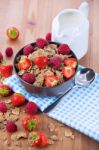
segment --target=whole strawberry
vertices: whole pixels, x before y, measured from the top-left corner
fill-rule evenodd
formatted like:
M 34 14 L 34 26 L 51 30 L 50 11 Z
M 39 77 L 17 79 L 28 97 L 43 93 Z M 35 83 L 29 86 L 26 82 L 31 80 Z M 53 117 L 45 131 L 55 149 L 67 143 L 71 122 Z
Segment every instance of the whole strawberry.
M 23 117 L 22 124 L 25 130 L 31 131 L 37 127 L 38 123 L 38 117 L 35 115 L 30 116 L 32 115 L 28 116 L 27 115 L 24 119 Z
M 11 95 L 13 93 L 11 88 L 9 86 L 2 84 L 0 84 L 0 96 L 6 97 Z
M 12 40 L 16 40 L 19 36 L 19 30 L 15 27 L 9 27 L 6 32 L 9 39 Z
M 16 132 L 17 131 L 17 127 L 15 123 L 12 121 L 8 121 L 6 125 L 6 130 L 9 132 Z
M 20 93 L 14 93 L 12 96 L 12 100 L 11 98 L 13 106 L 15 107 L 20 106 L 24 104 L 26 100 L 24 96 Z
M 33 102 L 28 102 L 26 106 L 25 107 L 25 112 L 31 115 L 36 114 L 38 113 L 38 109 L 37 105 Z
M 1 52 L 0 53 L 0 64 L 3 60 L 3 56 Z
M 0 112 L 5 113 L 7 112 L 7 107 L 5 103 L 6 102 L 0 102 Z
M 2 64 L 1 66 L 0 64 L 0 73 L 5 77 L 10 77 L 12 74 L 13 70 L 13 66 L 11 65 L 6 65 Z

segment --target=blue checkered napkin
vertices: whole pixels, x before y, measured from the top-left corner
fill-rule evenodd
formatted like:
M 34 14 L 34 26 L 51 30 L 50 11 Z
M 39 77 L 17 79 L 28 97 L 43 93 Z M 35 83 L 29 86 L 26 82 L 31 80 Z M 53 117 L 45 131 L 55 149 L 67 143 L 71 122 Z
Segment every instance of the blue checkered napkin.
M 43 97 L 35 96 L 30 93 L 26 91 L 24 87 L 17 76 L 15 75 L 10 76 L 12 77 L 7 78 L 2 82 L 7 85 L 8 85 L 12 88 L 14 92 L 22 93 L 26 98 L 27 99 L 30 101 L 32 101 L 36 103 L 40 109 L 42 111 L 43 111 L 49 106 L 52 104 L 53 104 L 53 102 L 57 101 L 60 97 L 61 96 L 47 97 Z
M 55 106 L 53 110 L 50 111 L 47 115 L 69 126 L 94 139 L 99 142 L 99 75 L 96 75 L 96 77 L 93 83 L 88 87 L 76 88 L 72 89 L 69 93 L 64 96 L 59 103 Z

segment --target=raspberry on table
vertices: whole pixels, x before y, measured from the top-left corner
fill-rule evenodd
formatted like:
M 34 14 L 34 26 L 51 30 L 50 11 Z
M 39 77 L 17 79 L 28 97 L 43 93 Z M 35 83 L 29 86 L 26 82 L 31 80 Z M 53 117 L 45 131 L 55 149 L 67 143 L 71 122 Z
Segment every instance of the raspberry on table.
M 7 112 L 7 107 L 5 103 L 6 102 L 0 102 L 0 112 L 5 113 Z
M 25 107 L 25 112 L 31 115 L 33 114 L 37 114 L 38 113 L 38 109 L 37 105 L 33 102 L 28 102 L 26 106 Z
M 16 132 L 17 131 L 17 127 L 15 123 L 12 121 L 8 121 L 6 125 L 6 130 L 9 132 Z
M 7 57 L 11 57 L 13 54 L 13 49 L 11 47 L 7 47 L 9 48 L 6 48 L 5 53 Z

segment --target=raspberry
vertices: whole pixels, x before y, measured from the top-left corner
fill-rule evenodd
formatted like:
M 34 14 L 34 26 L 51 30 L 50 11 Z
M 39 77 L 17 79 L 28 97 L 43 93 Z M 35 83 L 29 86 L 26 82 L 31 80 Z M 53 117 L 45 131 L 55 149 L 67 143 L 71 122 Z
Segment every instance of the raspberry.
M 28 55 L 34 51 L 33 47 L 31 46 L 33 45 L 26 45 L 28 46 L 24 47 L 23 52 L 24 55 Z
M 0 64 L 3 60 L 3 56 L 1 52 L 0 53 Z
M 25 73 L 22 77 L 23 80 L 29 83 L 33 83 L 35 80 L 35 76 L 33 74 L 29 73 Z
M 60 67 L 62 61 L 60 57 L 53 57 L 49 60 L 49 64 L 52 68 L 57 69 Z
M 59 54 L 68 55 L 70 53 L 70 49 L 68 45 L 67 44 L 63 44 L 59 46 L 58 51 Z
M 5 103 L 4 102 L 0 102 L 0 112 L 4 113 L 7 112 L 7 107 Z
M 12 121 L 8 121 L 10 122 L 7 122 L 6 126 L 6 130 L 9 132 L 13 132 L 17 131 L 17 127 L 15 123 Z
M 11 57 L 13 54 L 13 49 L 11 47 L 7 47 L 9 48 L 6 48 L 5 52 L 7 57 Z
M 37 44 L 38 48 L 44 48 L 44 46 L 48 45 L 48 44 L 47 40 L 46 40 L 42 38 L 38 38 L 36 41 L 36 46 Z
M 46 34 L 46 37 L 45 37 L 48 42 L 51 41 L 51 33 L 50 32 Z
M 31 115 L 33 114 L 37 114 L 38 113 L 38 109 L 37 105 L 33 102 L 28 102 L 26 106 L 25 107 L 25 112 Z

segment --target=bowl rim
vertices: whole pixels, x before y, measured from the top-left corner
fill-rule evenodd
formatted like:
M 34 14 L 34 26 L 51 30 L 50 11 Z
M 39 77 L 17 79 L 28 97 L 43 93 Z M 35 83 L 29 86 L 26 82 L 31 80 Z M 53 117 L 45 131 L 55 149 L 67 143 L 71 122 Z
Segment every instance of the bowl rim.
M 60 87 L 67 83 L 71 80 L 73 79 L 77 72 L 78 68 L 78 61 L 77 57 L 73 51 L 71 49 L 71 51 L 76 59 L 77 63 L 76 70 L 73 76 L 69 79 L 61 84 L 57 85 L 53 87 L 42 86 L 38 87 L 39 86 L 34 86 L 34 85 L 27 82 L 22 79 L 18 74 L 16 70 L 16 66 L 15 65 L 16 59 L 19 54 L 23 49 L 25 47 L 29 45 L 33 45 L 31 46 L 36 45 L 36 42 L 32 42 L 32 43 L 27 44 L 20 49 L 16 54 L 14 58 L 13 64 L 15 73 L 21 81 L 28 85 L 29 86 L 36 88 L 45 89 L 54 89 L 58 87 Z M 49 44 L 57 44 L 58 46 L 62 44 L 62 43 L 51 41 L 50 40 Z

